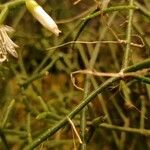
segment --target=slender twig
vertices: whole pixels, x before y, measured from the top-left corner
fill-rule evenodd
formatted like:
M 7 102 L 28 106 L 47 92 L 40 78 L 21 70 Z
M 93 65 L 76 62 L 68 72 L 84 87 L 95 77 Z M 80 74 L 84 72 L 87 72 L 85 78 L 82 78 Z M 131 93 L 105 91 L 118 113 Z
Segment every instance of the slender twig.
M 104 128 L 114 130 L 123 131 L 131 133 L 142 134 L 140 135 L 150 136 L 150 130 L 146 129 L 139 129 L 127 127 L 122 127 L 114 125 L 106 124 L 107 123 L 103 123 L 99 125 L 100 128 Z
M 131 76 L 141 82 L 148 84 L 150 84 L 150 78 L 148 77 L 147 77 L 136 75 Z
M 34 74 L 24 82 L 19 85 L 26 87 L 27 86 L 32 82 L 37 79 L 41 78 L 46 75 L 48 75 L 48 71 L 60 57 L 61 56 L 56 56 L 46 67 L 42 69 L 40 73 Z
M 120 6 L 110 7 L 106 9 L 105 9 L 102 11 L 95 12 L 95 13 L 91 15 L 84 18 L 82 19 L 84 20 L 91 19 L 101 14 L 107 13 L 111 13 L 115 11 L 127 10 L 132 9 L 130 10 L 134 9 L 132 10 L 137 9 L 138 9 L 138 7 L 131 5 L 133 6 L 130 6 L 126 5 L 128 6 L 122 5 L 124 6 Z
M 15 1 L 8 2 L 0 5 L 0 9 L 2 9 L 7 6 L 7 7 L 11 9 L 11 8 L 15 8 L 16 7 L 24 4 L 25 2 L 25 0 L 13 0 Z
M 119 149 L 121 150 L 125 149 L 125 143 L 127 135 L 125 131 L 122 131 L 121 134 L 121 136 L 119 144 Z M 129 125 L 129 119 L 126 118 L 126 120 L 124 120 L 124 128 L 127 128 Z
M 3 24 L 8 14 L 9 9 L 8 8 L 6 5 L 2 10 L 0 14 L 0 25 Z
M 105 36 L 106 35 L 108 26 L 112 26 L 111 25 L 114 20 L 114 19 L 118 12 L 114 12 L 111 16 L 109 20 L 108 21 L 107 25 L 101 30 L 100 28 L 99 31 L 99 41 L 101 41 Z M 112 124 L 112 120 L 108 111 L 108 108 L 107 108 L 103 98 L 102 94 L 98 94 L 98 99 L 102 107 L 102 109 L 104 113 L 107 117 L 107 121 L 111 124 Z M 90 61 L 91 66 L 94 66 L 90 68 L 93 69 L 96 61 L 99 55 L 100 50 L 101 46 L 101 43 L 99 43 L 97 44 L 96 45 L 92 54 L 92 57 Z M 115 131 L 112 131 L 112 134 L 115 142 L 118 147 L 119 140 L 118 139 L 118 137 Z M 99 88 L 98 87 L 98 85 L 94 77 L 91 77 L 91 81 L 95 89 Z M 89 138 L 91 138 L 90 136 Z
M 31 143 L 32 143 L 32 139 L 31 130 L 31 117 L 30 113 L 28 113 L 27 118 L 27 128 L 28 142 Z
M 86 138 L 87 134 L 86 130 L 87 126 L 87 107 L 86 107 L 82 109 L 81 114 L 80 124 L 81 132 L 82 143 L 80 149 L 81 150 L 86 150 L 87 148 L 87 136 Z M 86 67 L 87 68 L 91 67 L 91 64 L 89 64 L 86 53 L 85 52 L 83 49 L 83 46 L 82 45 L 78 45 L 80 54 L 83 61 Z M 85 79 L 84 90 L 84 97 L 85 99 L 90 91 L 90 87 L 91 85 L 89 78 L 90 80 L 90 76 L 88 74 Z
M 9 102 L 11 103 L 9 103 L 6 111 L 5 114 L 1 123 L 1 128 L 4 128 L 5 127 L 8 120 L 10 114 L 15 103 L 15 100 L 14 99 Z
M 30 144 L 26 147 L 25 146 L 24 150 L 31 150 L 36 147 L 40 144 L 50 136 L 52 135 L 65 125 L 68 123 L 68 116 L 71 119 L 85 107 L 97 94 L 101 92 L 106 88 L 112 84 L 114 82 L 120 79 L 118 78 L 111 78 L 108 80 L 97 89 L 93 91 L 90 95 L 81 102 L 72 112 L 58 123 L 54 126 L 55 127 L 50 128 L 41 135 Z
M 90 62 L 89 62 L 86 54 L 84 50 L 82 45 L 78 44 L 79 51 L 83 61 L 86 67 L 87 68 L 92 69 L 94 67 L 96 60 L 96 59 L 98 56 L 98 55 L 100 48 L 100 44 L 101 44 L 99 41 L 98 44 L 97 42 L 94 50 L 92 54 L 91 53 L 91 57 Z M 108 115 L 109 124 L 110 122 L 111 124 L 111 120 L 108 114 L 107 108 L 106 108 L 104 103 L 101 100 L 101 102 L 102 108 L 104 111 L 104 113 Z M 99 40 L 100 41 L 104 36 L 106 32 L 106 26 L 104 29 L 100 30 L 99 35 L 100 35 Z M 94 78 L 92 78 L 94 77 L 89 75 L 86 77 L 86 81 L 90 78 L 92 80 L 92 84 L 95 86 L 96 83 Z M 112 18 L 111 16 L 108 23 L 109 25 L 112 21 L 116 13 L 112 15 Z M 84 149 L 86 148 L 86 144 L 85 146 L 86 143 L 84 143 L 81 145 L 81 149 L 85 150 Z M 114 131 L 113 132 L 113 133 L 116 143 L 118 143 L 117 141 L 117 137 Z M 84 132 L 85 128 L 83 118 L 81 122 L 82 123 L 84 128 L 83 129 L 83 133 L 85 136 Z M 89 134 L 89 137 L 86 138 L 86 141 L 88 142 L 92 135 Z M 89 84 L 89 82 L 86 82 L 85 85 L 86 85 L 85 87 L 87 87 Z M 79 90 L 83 90 L 83 89 L 77 86 L 75 87 L 79 89 Z M 86 88 L 84 90 L 84 94 L 87 93 L 87 92 Z M 99 99 L 102 100 L 102 97 L 99 95 L 98 94 Z M 83 110 L 83 114 L 85 110 L 83 108 L 82 112 Z M 97 87 L 98 86 L 94 87 L 97 88 Z M 91 134 L 93 132 L 92 130 Z M 76 85 L 75 83 L 74 86 Z M 81 128 L 82 130 L 82 125 Z M 81 134 L 82 136 L 82 133 Z
M 40 103 L 43 108 L 43 109 L 45 112 L 49 112 L 49 110 L 48 106 L 44 100 L 41 96 L 38 96 L 37 99 L 38 99 Z
M 10 150 L 9 146 L 4 133 L 0 130 L 0 137 L 5 148 L 5 150 Z
M 82 144 L 82 141 L 76 129 L 74 124 L 68 116 L 68 120 L 71 126 L 77 137 L 80 144 Z
M 129 17 L 128 21 L 127 34 L 126 39 L 127 43 L 124 55 L 124 61 L 123 59 L 122 69 L 126 68 L 129 64 L 130 60 L 131 48 L 131 38 L 132 34 L 131 36 L 132 32 L 132 26 L 133 14 L 134 10 L 132 9 L 130 9 L 129 12 Z M 132 0 L 130 0 L 130 4 L 128 5 L 133 6 L 134 1 Z
M 48 48 L 47 49 L 47 50 L 51 50 L 66 46 L 72 44 L 98 44 L 96 43 L 105 44 L 110 44 L 108 43 L 115 44 L 126 44 L 128 43 L 124 40 L 119 39 L 118 41 L 70 41 L 57 46 L 52 47 Z M 144 47 L 144 44 L 142 40 L 141 39 L 141 44 L 139 44 L 131 42 L 131 46 L 137 47 L 141 48 Z
M 79 13 L 78 15 L 67 18 L 59 20 L 56 20 L 56 23 L 59 24 L 64 24 L 72 22 L 78 19 L 82 18 L 86 15 L 92 11 L 96 8 L 97 4 L 94 4 L 94 5 L 89 8 L 89 9 Z
M 54 51 L 50 51 L 47 55 L 43 60 L 39 66 L 35 69 L 32 75 L 36 74 L 37 73 L 42 69 L 44 65 L 51 56 L 52 58 L 52 56 L 54 53 Z
M 4 134 L 5 134 L 11 135 L 16 136 L 14 135 L 22 137 L 27 137 L 27 132 L 26 131 L 22 131 L 9 129 L 1 129 Z
M 38 120 L 45 119 L 46 118 L 50 118 L 52 120 L 60 120 L 62 117 L 61 116 L 56 114 L 56 113 L 45 111 L 47 112 L 43 112 L 37 115 L 36 118 Z
M 93 100 L 93 99 L 97 94 L 102 92 L 111 85 L 118 80 L 120 80 L 120 78 L 118 77 L 115 77 L 111 78 L 106 81 L 90 94 L 72 111 L 64 118 L 60 121 L 54 126 L 51 128 L 50 128 L 43 133 L 30 144 L 23 149 L 26 150 L 31 150 L 39 145 L 49 137 L 59 130 L 61 128 L 67 124 L 68 122 L 68 116 L 71 119 L 86 106 L 89 102 Z M 144 61 L 135 65 L 133 65 L 125 69 L 124 72 L 129 72 L 134 71 L 145 68 L 150 67 L 150 59 L 148 59 Z
M 76 85 L 76 83 L 74 75 L 77 74 L 84 74 L 88 75 L 87 74 L 100 77 L 120 77 L 122 78 L 133 77 L 142 81 L 149 84 L 149 78 L 143 76 L 148 76 L 149 74 L 150 69 L 144 69 L 136 72 L 124 73 L 122 74 L 121 72 L 117 73 L 108 73 L 100 72 L 89 70 L 81 70 L 75 71 L 70 74 L 72 83 L 73 83 L 74 87 L 75 87 L 80 90 L 83 91 L 84 89 Z
M 79 29 L 76 34 L 73 41 L 77 41 L 77 40 L 81 34 L 85 27 L 89 22 L 91 19 L 92 18 L 86 18 L 88 19 L 84 19 L 79 25 Z M 97 8 L 91 12 L 90 15 L 91 15 L 98 11 L 98 8 Z M 71 47 L 72 47 L 73 50 L 74 47 L 74 42 Z
M 141 111 L 140 124 L 140 128 L 143 129 L 144 129 L 145 125 L 145 119 L 146 109 L 146 105 L 145 100 L 143 96 L 141 96 Z
M 86 134 L 87 136 L 86 132 L 87 120 L 86 122 L 87 116 L 87 108 L 86 107 L 82 109 L 81 116 L 81 137 L 83 142 L 82 142 L 81 146 L 81 150 L 86 150 L 87 149 L 86 146 L 87 148 L 86 144 L 87 140 L 86 142 Z M 90 90 L 91 83 L 89 82 L 89 78 L 90 78 L 88 74 L 86 77 L 86 80 L 84 88 L 84 98 L 86 98 L 87 97 Z
M 138 8 L 139 11 L 144 15 L 150 19 L 150 11 L 148 10 L 138 2 L 136 0 L 134 3 Z
M 25 65 L 24 64 L 22 56 L 22 53 L 19 49 L 18 54 L 19 58 L 18 59 L 18 63 L 20 67 L 22 74 L 24 74 L 24 75 L 27 79 L 28 76 Z

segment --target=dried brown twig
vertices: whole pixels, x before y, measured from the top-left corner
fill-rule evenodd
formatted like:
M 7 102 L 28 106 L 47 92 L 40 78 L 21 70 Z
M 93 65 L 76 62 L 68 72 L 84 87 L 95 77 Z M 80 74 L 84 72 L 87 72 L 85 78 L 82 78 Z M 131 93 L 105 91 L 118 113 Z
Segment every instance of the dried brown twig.
M 144 69 L 136 72 L 124 73 L 122 69 L 119 73 L 110 73 L 98 72 L 94 70 L 79 70 L 75 71 L 70 74 L 72 83 L 73 83 L 74 87 L 75 87 L 79 90 L 83 91 L 84 89 L 80 87 L 76 84 L 76 81 L 74 75 L 79 74 L 86 74 L 102 77 L 119 77 L 123 78 L 127 77 L 138 76 L 140 75 L 141 76 L 149 75 L 150 71 L 150 69 Z

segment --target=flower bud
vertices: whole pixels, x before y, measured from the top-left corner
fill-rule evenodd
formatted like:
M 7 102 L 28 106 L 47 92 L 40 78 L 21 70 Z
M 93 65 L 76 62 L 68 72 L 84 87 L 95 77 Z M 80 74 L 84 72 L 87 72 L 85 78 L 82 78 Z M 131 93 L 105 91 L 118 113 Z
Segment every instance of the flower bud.
M 29 11 L 42 25 L 47 29 L 52 32 L 56 35 L 58 36 L 61 32 L 58 28 L 58 27 L 55 22 L 43 9 L 36 1 L 32 0 L 26 0 L 26 6 Z
M 1 63 L 8 60 L 7 55 L 10 54 L 15 57 L 16 57 L 17 59 L 18 55 L 16 51 L 15 48 L 18 48 L 18 44 L 17 46 L 10 38 L 7 33 L 10 33 L 14 30 L 10 27 L 5 25 L 0 25 L 0 63 Z

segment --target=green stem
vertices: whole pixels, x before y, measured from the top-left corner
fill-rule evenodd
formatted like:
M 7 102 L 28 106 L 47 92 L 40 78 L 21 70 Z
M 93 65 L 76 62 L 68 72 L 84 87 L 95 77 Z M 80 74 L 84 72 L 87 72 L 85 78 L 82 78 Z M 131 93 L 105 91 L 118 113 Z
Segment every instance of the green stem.
M 60 57 L 61 56 L 56 56 L 43 70 L 39 73 L 34 74 L 24 82 L 20 84 L 21 86 L 25 87 L 29 85 L 29 84 L 35 80 L 40 78 L 44 76 L 45 75 L 47 75 L 48 71 Z
M 7 6 L 5 6 L 2 10 L 0 14 L 0 25 L 3 24 L 3 23 L 5 20 L 8 14 L 9 10 Z
M 145 60 L 141 62 L 128 67 L 128 68 L 123 71 L 125 72 L 133 72 L 137 71 L 141 69 L 148 68 L 150 67 L 150 58 L 146 59 Z
M 9 146 L 4 133 L 0 130 L 0 137 L 2 141 L 5 148 L 3 149 L 7 150 L 10 150 Z
M 100 46 L 100 43 L 98 43 L 95 47 L 94 51 L 92 52 L 90 62 L 89 62 L 84 50 L 84 48 L 82 46 L 78 45 L 80 54 L 84 63 L 86 67 L 87 68 L 92 69 L 94 67 L 96 60 L 97 59 L 101 44 Z M 103 109 L 105 114 L 107 114 L 109 122 L 111 123 L 111 120 L 108 114 L 107 108 L 106 108 L 104 103 L 101 100 L 102 109 Z M 100 30 L 99 35 L 100 35 L 99 40 L 100 41 L 104 36 L 107 30 L 106 26 L 104 29 Z M 108 22 L 109 26 L 111 24 L 116 15 L 116 11 L 110 18 Z M 89 78 L 91 78 L 93 85 L 94 83 L 96 84 L 95 89 L 98 87 L 97 83 L 96 83 L 94 78 L 91 76 L 87 76 L 87 80 Z M 117 137 L 115 133 L 113 131 L 113 133 L 116 143 L 118 143 L 117 141 Z M 85 149 L 85 143 L 83 143 L 81 147 L 81 149 L 85 150 L 83 149 Z M 98 96 L 100 100 L 102 99 L 100 95 L 98 95 Z M 85 126 L 83 125 L 84 123 L 82 122 L 83 120 L 81 122 L 85 129 Z M 83 112 L 84 114 L 84 109 L 82 110 Z M 91 19 L 86 19 L 89 20 Z M 82 131 L 81 133 L 82 136 Z M 81 130 L 83 131 L 85 130 Z
M 109 124 L 112 124 L 112 120 L 110 116 L 109 112 L 106 105 L 102 96 L 103 95 L 99 93 L 98 95 L 98 99 L 102 107 L 103 113 L 104 111 L 105 116 L 108 116 L 106 118 Z M 119 142 L 118 137 L 115 131 L 112 131 L 112 134 L 114 138 L 114 140 L 117 146 L 119 145 Z M 96 90 L 98 87 L 98 85 L 94 78 L 91 79 L 91 80 L 94 87 Z
M 146 109 L 146 105 L 145 100 L 143 96 L 141 96 L 141 111 L 140 124 L 140 128 L 143 129 L 144 129 L 145 125 L 145 119 Z
M 19 49 L 18 53 L 19 57 L 18 59 L 18 63 L 20 67 L 21 71 L 26 78 L 28 77 L 28 75 L 24 64 L 22 56 L 22 53 Z
M 132 32 L 131 34 L 132 30 L 132 27 L 133 13 L 134 12 L 133 9 L 130 9 L 129 12 L 128 26 L 127 30 L 127 34 L 126 41 L 127 43 L 124 56 L 123 64 L 122 69 L 126 68 L 129 64 L 130 60 L 131 47 L 130 42 L 131 44 L 131 38 L 132 34 L 131 36 Z M 131 0 L 130 1 L 130 6 L 133 6 L 133 2 L 135 1 Z
M 90 95 L 81 102 L 72 112 L 59 122 L 53 127 L 48 129 L 48 130 L 43 133 L 36 139 L 30 144 L 26 147 L 25 146 L 24 150 L 31 150 L 36 147 L 44 141 L 50 136 L 54 134 L 56 132 L 61 128 L 67 124 L 68 122 L 68 116 L 71 119 L 83 109 L 97 94 L 101 92 L 106 88 L 111 85 L 111 84 L 119 79 L 118 77 L 114 77 L 116 78 L 111 78 L 108 80 L 97 89 L 93 91 Z
M 49 112 L 49 110 L 48 106 L 44 100 L 40 95 L 39 97 L 38 95 L 37 100 L 39 100 L 40 103 L 43 108 L 43 109 L 45 112 Z
M 32 141 L 31 128 L 31 117 L 30 113 L 28 113 L 27 118 L 27 130 L 28 138 L 28 142 L 31 143 Z
M 150 77 L 147 77 L 135 75 L 133 76 L 136 80 L 140 80 L 138 81 L 148 84 L 150 84 Z
M 27 137 L 27 132 L 25 131 L 21 131 L 8 129 L 0 129 L 2 132 L 6 134 L 16 136 L 14 135 L 22 137 Z
M 8 106 L 4 116 L 1 124 L 1 128 L 5 128 L 5 126 L 9 117 L 10 114 L 15 103 L 15 102 L 14 98 L 13 101 L 12 99 Z
M 4 7 L 8 7 L 9 9 L 14 8 L 21 5 L 25 3 L 25 0 L 13 0 L 15 1 L 8 2 L 4 4 L 2 4 L 0 5 L 0 9 L 3 9 Z
M 138 8 L 141 13 L 150 19 L 150 11 L 149 11 L 139 3 L 138 2 L 134 2 L 134 3 Z
M 93 97 L 94 99 L 96 95 L 102 92 L 116 81 L 120 80 L 120 77 L 113 77 L 111 78 L 106 81 L 90 94 L 72 111 L 64 118 L 60 121 L 53 127 L 48 129 L 37 138 L 30 144 L 23 149 L 26 150 L 31 150 L 39 145 L 49 137 L 55 133 L 61 128 L 67 124 L 68 122 L 68 116 L 71 119 L 83 109 L 89 102 L 93 100 Z M 128 72 L 135 70 L 142 69 L 148 66 L 149 68 L 150 66 L 150 58 L 142 62 L 125 69 L 125 70 L 123 71 Z
M 44 65 L 48 60 L 50 58 L 51 58 L 54 53 L 54 50 L 53 50 L 49 52 L 46 56 L 41 63 L 35 70 L 32 75 L 36 74 L 37 73 L 42 69 Z
M 87 126 L 86 115 L 87 114 L 86 111 L 87 111 L 86 107 L 82 109 L 81 116 L 80 124 L 81 130 L 81 137 L 82 143 L 80 148 L 81 150 L 85 150 L 87 149 L 86 146 L 87 141 L 86 138 L 87 140 L 86 135 L 87 135 L 86 132 L 86 124 Z M 83 47 L 81 47 L 83 46 L 79 44 L 79 46 L 78 44 L 80 54 L 83 61 L 87 69 L 88 67 L 89 69 L 89 64 L 88 59 L 85 52 Z M 90 77 L 91 76 L 87 75 L 85 80 L 84 93 L 84 98 L 86 98 L 90 90 L 90 87 L 91 85 L 89 81 Z
M 86 146 L 86 129 L 87 121 L 86 120 L 87 116 L 86 118 L 87 114 L 86 116 L 87 112 L 86 114 L 87 108 L 86 107 L 82 109 L 81 116 L 81 123 L 80 121 L 81 125 L 81 138 L 82 142 L 81 146 L 81 150 L 86 150 L 87 149 Z M 85 86 L 84 90 L 85 88 L 84 93 L 84 98 L 86 98 L 87 97 L 90 90 L 90 85 L 91 85 L 89 81 L 89 77 L 90 78 L 87 74 Z
M 84 18 L 84 20 L 91 19 L 101 14 L 107 13 L 111 13 L 115 11 L 127 10 L 132 9 L 130 10 L 137 9 L 139 8 L 137 7 L 136 7 L 132 5 L 132 6 L 125 5 L 123 6 L 110 7 L 106 9 L 105 9 L 102 11 L 95 12 L 95 13 L 91 15 Z
M 114 125 L 106 124 L 107 123 L 103 123 L 99 125 L 99 127 L 113 130 L 123 131 L 131 133 L 135 133 L 147 136 L 150 136 L 150 130 L 144 129 L 139 129 L 127 127 L 122 127 Z
M 111 124 L 112 124 L 112 121 L 107 108 L 103 98 L 101 94 L 98 94 L 98 100 L 99 100 L 102 107 L 102 109 L 104 113 L 107 117 L 107 121 Z M 100 49 L 101 45 L 99 42 L 95 47 L 93 52 L 92 55 L 91 59 L 90 60 L 91 69 L 93 68 L 98 56 Z M 107 32 L 107 27 L 105 27 L 99 31 L 99 36 L 100 34 L 99 41 L 101 41 L 102 40 Z M 117 14 L 117 12 L 114 12 L 110 18 L 108 22 L 108 26 L 110 26 L 112 23 L 114 19 Z M 114 132 L 116 131 L 112 131 L 113 136 L 116 144 L 118 146 L 119 141 L 118 140 L 117 134 Z M 91 80 L 94 87 L 96 90 L 98 87 L 98 86 L 97 82 L 96 82 L 94 77 L 91 77 Z

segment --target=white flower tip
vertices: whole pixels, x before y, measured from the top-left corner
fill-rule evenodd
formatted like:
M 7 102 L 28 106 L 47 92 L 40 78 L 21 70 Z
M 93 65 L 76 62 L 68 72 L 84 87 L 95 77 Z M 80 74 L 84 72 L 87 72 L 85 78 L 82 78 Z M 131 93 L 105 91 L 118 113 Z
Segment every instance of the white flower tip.
M 26 6 L 33 16 L 47 29 L 52 32 L 57 36 L 62 32 L 58 29 L 58 28 L 55 22 L 45 11 L 35 0 L 26 0 Z
M 58 35 L 62 32 L 57 28 L 54 28 L 53 31 L 53 32 L 56 36 L 60 36 Z

